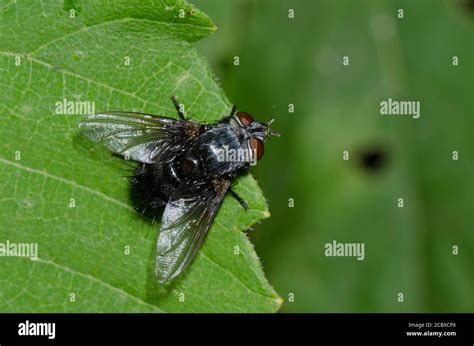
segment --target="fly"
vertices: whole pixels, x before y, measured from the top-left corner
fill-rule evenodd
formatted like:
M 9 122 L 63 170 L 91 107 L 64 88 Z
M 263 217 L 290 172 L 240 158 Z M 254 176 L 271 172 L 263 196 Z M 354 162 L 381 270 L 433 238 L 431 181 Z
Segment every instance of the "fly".
M 236 176 L 247 170 L 257 161 L 261 159 L 264 153 L 264 143 L 269 135 L 280 136 L 269 128 L 273 120 L 266 123 L 255 121 L 251 115 L 245 112 L 237 112 L 234 105 L 229 116 L 213 124 L 201 124 L 187 119 L 180 109 L 177 99 L 172 96 L 173 103 L 179 115 L 179 119 L 147 114 L 127 112 L 110 112 L 94 114 L 79 124 L 86 137 L 104 145 L 114 153 L 138 162 L 131 180 L 131 193 L 137 210 L 143 214 L 154 219 L 161 216 L 161 225 L 157 243 L 155 272 L 159 283 L 167 283 L 181 274 L 190 264 L 199 250 L 227 192 L 231 193 L 246 210 L 247 204 L 230 189 L 231 183 Z

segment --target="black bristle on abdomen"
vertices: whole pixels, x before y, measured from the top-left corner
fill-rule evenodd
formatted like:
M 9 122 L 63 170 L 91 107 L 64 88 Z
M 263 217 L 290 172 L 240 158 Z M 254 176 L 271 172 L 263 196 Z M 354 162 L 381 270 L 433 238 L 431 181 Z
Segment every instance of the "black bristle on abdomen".
M 152 220 L 160 220 L 163 210 L 167 203 L 169 198 L 163 189 L 161 182 L 157 180 L 162 176 L 162 168 L 160 165 L 152 164 L 139 164 L 130 179 L 131 193 L 131 199 L 134 206 L 137 211 L 144 216 Z

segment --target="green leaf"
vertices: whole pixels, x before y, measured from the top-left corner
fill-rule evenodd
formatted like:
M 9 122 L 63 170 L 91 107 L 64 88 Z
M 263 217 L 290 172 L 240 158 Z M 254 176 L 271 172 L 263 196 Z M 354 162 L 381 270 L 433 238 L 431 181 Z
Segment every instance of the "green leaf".
M 29 312 L 137 311 L 207 312 L 233 311 L 272 312 L 278 310 L 281 301 L 267 281 L 252 245 L 243 231 L 269 215 L 264 197 L 252 175 L 242 176 L 236 183 L 236 191 L 249 202 L 250 208 L 246 213 L 234 199 L 226 198 L 197 258 L 184 275 L 168 285 L 157 284 L 153 269 L 155 245 L 160 225 L 153 225 L 139 217 L 130 204 L 127 178 L 123 177 L 126 166 L 122 160 L 78 135 L 79 116 L 56 114 L 58 101 L 94 101 L 96 112 L 114 110 L 135 111 L 176 116 L 170 97 L 175 94 L 193 119 L 203 122 L 214 122 L 230 112 L 231 104 L 216 82 L 205 61 L 189 43 L 217 30 L 210 18 L 184 1 L 55 1 L 37 2 L 8 2 L 0 7 L 0 70 L 2 85 L 0 96 L 1 124 L 0 164 L 2 177 L 0 184 L 0 207 L 2 218 L 0 225 L 0 243 L 38 243 L 38 259 L 34 261 L 24 257 L 1 257 L 0 294 L 0 311 Z

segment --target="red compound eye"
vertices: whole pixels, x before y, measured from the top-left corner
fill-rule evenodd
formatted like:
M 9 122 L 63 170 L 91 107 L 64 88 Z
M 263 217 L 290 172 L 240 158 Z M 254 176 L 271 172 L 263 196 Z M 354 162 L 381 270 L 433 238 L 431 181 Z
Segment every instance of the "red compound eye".
M 256 153 L 256 159 L 259 160 L 263 157 L 264 151 L 264 145 L 263 141 L 257 138 L 251 138 L 249 142 L 250 148 L 252 151 Z
M 254 122 L 254 120 L 252 116 L 248 113 L 244 112 L 237 112 L 236 115 L 241 123 L 242 125 L 247 126 Z

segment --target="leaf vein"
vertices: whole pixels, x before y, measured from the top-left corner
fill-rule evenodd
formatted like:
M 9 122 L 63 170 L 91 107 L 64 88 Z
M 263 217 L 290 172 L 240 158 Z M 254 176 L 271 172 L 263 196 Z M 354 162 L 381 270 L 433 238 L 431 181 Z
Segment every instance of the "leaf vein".
M 39 170 L 29 167 L 20 164 L 0 157 L 0 162 L 4 163 L 4 164 L 18 168 L 28 172 L 41 175 L 47 178 L 53 179 L 72 186 L 83 190 L 90 193 L 94 194 L 110 202 L 120 206 L 129 210 L 135 213 L 135 209 L 130 206 L 111 197 L 99 191 L 95 190 L 83 185 L 77 183 L 77 182 L 61 177 L 53 175 L 44 171 Z
M 79 276 L 88 280 L 89 280 L 90 285 L 93 281 L 112 290 L 116 292 L 120 295 L 124 296 L 133 300 L 145 306 L 151 307 L 159 312 L 165 312 L 156 306 L 148 303 L 144 301 L 138 297 L 131 294 L 121 289 L 99 279 L 95 277 L 75 270 L 63 265 L 57 263 L 51 260 L 47 260 L 38 258 L 32 262 L 36 263 L 37 262 L 53 266 L 59 269 L 70 273 L 76 276 Z
M 205 258 L 210 262 L 219 268 L 223 271 L 227 273 L 237 282 L 249 292 L 252 294 L 274 301 L 276 301 L 277 300 L 273 297 L 265 295 L 253 290 L 242 281 L 232 272 L 227 269 L 216 262 L 208 255 L 203 251 L 202 252 L 204 258 Z

